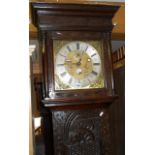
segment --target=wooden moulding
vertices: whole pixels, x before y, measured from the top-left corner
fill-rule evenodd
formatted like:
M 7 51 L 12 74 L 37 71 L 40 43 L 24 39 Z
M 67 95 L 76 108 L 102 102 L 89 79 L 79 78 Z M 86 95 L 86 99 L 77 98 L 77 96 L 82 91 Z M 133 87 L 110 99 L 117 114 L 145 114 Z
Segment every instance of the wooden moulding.
M 69 4 L 67 3 L 71 4 L 71 3 L 75 5 L 75 4 L 78 5 L 92 5 L 101 6 L 105 5 L 112 6 L 120 6 L 120 8 L 117 12 L 113 18 L 113 21 L 114 23 L 117 22 L 117 26 L 115 27 L 114 28 L 112 32 L 112 39 L 117 40 L 123 40 L 125 39 L 124 26 L 124 17 L 125 3 L 115 2 L 103 2 L 99 1 L 83 0 L 77 0 L 73 1 L 69 0 L 58 0 L 60 1 L 54 0 L 42 0 L 38 2 L 50 3 L 53 4 L 53 3 L 57 5 L 58 3 L 58 5 L 65 4 Z M 30 26 L 29 29 L 29 38 L 32 39 L 37 39 L 38 37 L 38 31 L 36 27 L 32 24 L 32 23 L 28 25 Z M 31 11 L 31 7 L 32 3 L 37 2 L 39 1 L 37 0 L 31 0 L 30 3 L 30 19 L 32 22 L 32 18 L 31 16 L 32 12 Z
M 67 98 L 63 99 L 64 100 L 56 99 L 42 100 L 42 102 L 46 108 L 48 108 L 54 110 L 68 109 L 77 110 L 82 108 L 83 109 L 93 108 L 102 107 L 106 107 L 110 105 L 114 100 L 118 98 L 118 96 L 114 95 L 116 96 L 101 97 L 101 96 L 97 98 L 96 96 L 96 98 L 92 97 L 86 98 L 69 98 L 71 99 Z
M 55 4 L 43 3 L 45 4 L 39 3 L 31 3 L 32 11 L 32 23 L 40 30 L 53 30 L 51 31 L 58 30 L 80 30 L 101 31 L 107 31 L 112 30 L 113 26 L 112 25 L 112 21 L 111 21 L 106 18 L 112 18 L 115 12 L 118 10 L 119 6 L 115 6 L 103 5 L 101 6 L 97 5 L 93 5 L 77 4 L 76 7 L 72 4 Z
M 111 39 L 114 40 L 125 40 L 125 34 L 123 33 L 112 33 L 111 35 Z M 37 40 L 39 36 L 38 35 L 38 31 L 37 30 L 35 31 L 31 31 L 30 29 L 29 34 L 29 40 L 34 40 L 32 39 Z

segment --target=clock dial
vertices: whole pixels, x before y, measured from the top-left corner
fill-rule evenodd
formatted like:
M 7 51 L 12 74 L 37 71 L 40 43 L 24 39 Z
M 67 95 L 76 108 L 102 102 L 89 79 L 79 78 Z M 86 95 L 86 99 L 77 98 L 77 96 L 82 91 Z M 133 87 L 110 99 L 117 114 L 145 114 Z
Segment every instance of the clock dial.
M 77 89 L 90 88 L 90 84 L 91 85 L 97 80 L 99 76 L 101 76 L 102 65 L 100 56 L 96 48 L 95 48 L 90 44 L 86 42 L 80 41 L 72 41 L 62 46 L 57 52 L 55 56 L 55 73 L 56 77 L 55 77 L 58 82 L 56 83 L 60 83 L 65 85 L 70 89 Z M 60 85 L 61 84 L 56 84 L 56 86 Z M 102 80 L 102 84 L 103 86 L 103 82 Z

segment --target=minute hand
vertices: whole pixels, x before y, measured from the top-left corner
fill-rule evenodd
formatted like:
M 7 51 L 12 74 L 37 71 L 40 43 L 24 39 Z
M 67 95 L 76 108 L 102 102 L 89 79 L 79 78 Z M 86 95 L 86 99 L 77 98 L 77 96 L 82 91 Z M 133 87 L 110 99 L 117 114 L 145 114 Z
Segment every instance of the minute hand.
M 81 57 L 78 62 L 74 63 L 71 63 L 76 65 L 79 66 L 81 65 Z
M 85 50 L 84 49 L 81 53 L 81 56 L 87 51 Z

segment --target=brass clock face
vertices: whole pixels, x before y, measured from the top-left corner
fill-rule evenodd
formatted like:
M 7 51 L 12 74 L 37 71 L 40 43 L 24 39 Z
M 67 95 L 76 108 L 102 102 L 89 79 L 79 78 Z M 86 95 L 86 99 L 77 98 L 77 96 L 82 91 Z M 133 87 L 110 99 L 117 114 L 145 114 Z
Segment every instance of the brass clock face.
M 101 52 L 100 46 L 99 48 L 100 43 L 96 41 L 96 45 L 97 47 L 96 49 L 93 45 L 95 42 L 91 41 L 86 42 L 82 41 L 69 41 L 71 42 L 64 41 L 60 41 L 56 40 L 58 41 L 54 41 L 54 45 L 55 63 L 55 90 L 78 89 L 101 88 L 105 87 L 104 86 L 104 81 L 102 69 Z

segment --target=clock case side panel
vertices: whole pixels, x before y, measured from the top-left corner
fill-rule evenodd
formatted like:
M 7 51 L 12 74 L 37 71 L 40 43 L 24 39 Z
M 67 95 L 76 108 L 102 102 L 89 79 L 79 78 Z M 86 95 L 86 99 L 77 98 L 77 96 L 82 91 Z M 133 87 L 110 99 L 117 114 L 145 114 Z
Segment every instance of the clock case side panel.
M 111 39 L 111 33 L 103 33 L 103 42 L 104 46 L 103 44 L 104 50 L 104 56 L 106 59 L 106 61 L 104 61 L 105 69 L 105 76 L 107 77 L 104 77 L 108 80 L 106 82 L 107 86 L 106 87 L 111 95 L 114 95 L 115 94 L 114 89 L 114 82 L 113 73 L 112 58 L 112 54 Z
M 111 48 L 110 37 L 111 33 L 103 32 L 92 32 L 86 31 L 88 32 L 74 31 L 51 31 L 53 32 L 48 32 L 46 37 L 45 44 L 46 48 L 45 53 L 46 60 L 44 62 L 45 71 L 46 71 L 45 89 L 46 93 L 45 93 L 47 98 L 60 98 L 69 96 L 73 97 L 82 96 L 90 96 L 97 95 L 112 96 L 114 95 L 113 88 L 113 77 L 111 59 Z M 92 89 L 86 90 L 88 89 L 70 90 L 55 90 L 54 85 L 54 61 L 53 44 L 53 40 L 84 40 L 82 41 L 89 40 L 98 40 L 102 41 L 103 45 L 103 57 L 105 61 L 104 60 L 103 68 L 103 72 L 105 75 L 105 87 L 103 88 Z
M 48 98 L 49 90 L 49 78 L 48 67 L 49 63 L 48 58 L 49 57 L 48 54 L 50 52 L 46 51 L 48 50 L 47 32 L 45 31 L 39 31 L 39 40 L 40 50 L 41 62 L 42 78 L 42 97 L 44 100 L 47 96 Z

